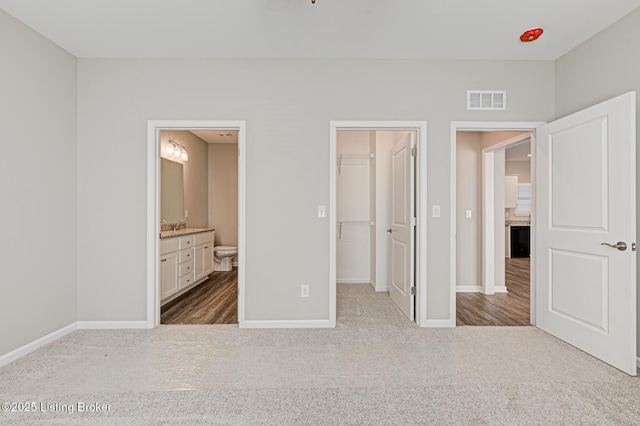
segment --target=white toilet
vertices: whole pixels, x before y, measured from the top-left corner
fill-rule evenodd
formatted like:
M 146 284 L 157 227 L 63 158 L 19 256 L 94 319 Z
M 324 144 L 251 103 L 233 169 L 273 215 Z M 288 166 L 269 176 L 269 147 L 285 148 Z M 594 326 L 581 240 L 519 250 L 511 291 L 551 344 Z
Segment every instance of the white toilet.
M 231 271 L 233 267 L 233 259 L 238 253 L 238 248 L 235 246 L 215 246 L 214 249 L 214 271 Z

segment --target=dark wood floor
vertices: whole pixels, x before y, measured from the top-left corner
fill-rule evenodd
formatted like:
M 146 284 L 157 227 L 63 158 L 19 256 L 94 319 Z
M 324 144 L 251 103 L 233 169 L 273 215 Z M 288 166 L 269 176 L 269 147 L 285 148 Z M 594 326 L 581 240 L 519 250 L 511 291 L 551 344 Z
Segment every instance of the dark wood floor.
M 529 282 L 530 272 L 530 258 L 505 258 L 506 284 L 508 293 L 500 293 L 492 295 L 486 295 L 479 293 L 457 293 L 456 297 L 457 307 L 457 325 L 488 326 L 530 326 L 530 286 Z
M 164 305 L 161 309 L 161 324 L 238 324 L 237 302 L 238 298 L 237 285 L 238 287 L 237 268 L 230 271 L 211 272 L 209 279 L 181 296 Z

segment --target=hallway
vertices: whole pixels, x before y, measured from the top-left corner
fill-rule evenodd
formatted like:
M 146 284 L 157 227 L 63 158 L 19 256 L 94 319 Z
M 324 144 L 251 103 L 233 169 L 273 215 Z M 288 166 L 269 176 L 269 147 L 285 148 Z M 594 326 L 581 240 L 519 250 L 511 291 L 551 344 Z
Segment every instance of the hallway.
M 505 258 L 505 280 L 508 293 L 497 293 L 493 295 L 487 295 L 480 293 L 457 293 L 456 298 L 457 307 L 456 314 L 456 325 L 483 326 L 530 326 L 530 258 Z

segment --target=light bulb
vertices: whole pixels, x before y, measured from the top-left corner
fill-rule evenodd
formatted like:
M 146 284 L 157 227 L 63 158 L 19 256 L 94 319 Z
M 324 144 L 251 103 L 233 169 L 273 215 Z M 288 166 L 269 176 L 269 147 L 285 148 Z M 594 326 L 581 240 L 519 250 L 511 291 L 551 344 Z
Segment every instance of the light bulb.
M 166 147 L 166 151 L 169 155 L 170 154 L 174 153 L 175 147 L 173 144 L 169 143 Z
M 173 155 L 178 158 L 181 156 L 181 152 L 180 148 L 176 147 L 174 149 Z
M 183 149 L 181 153 L 181 159 L 186 161 L 187 159 L 188 161 L 188 155 L 186 151 L 186 150 Z

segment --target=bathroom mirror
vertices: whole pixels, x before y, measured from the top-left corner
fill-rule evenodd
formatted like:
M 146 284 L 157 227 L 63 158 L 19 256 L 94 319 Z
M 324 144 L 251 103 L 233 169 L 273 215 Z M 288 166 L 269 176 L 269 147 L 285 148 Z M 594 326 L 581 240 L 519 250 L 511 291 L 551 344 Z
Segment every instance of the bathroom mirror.
M 165 220 L 168 223 L 176 223 L 184 218 L 184 194 L 183 171 L 183 164 L 171 161 L 161 157 L 161 207 L 160 212 L 161 220 Z

